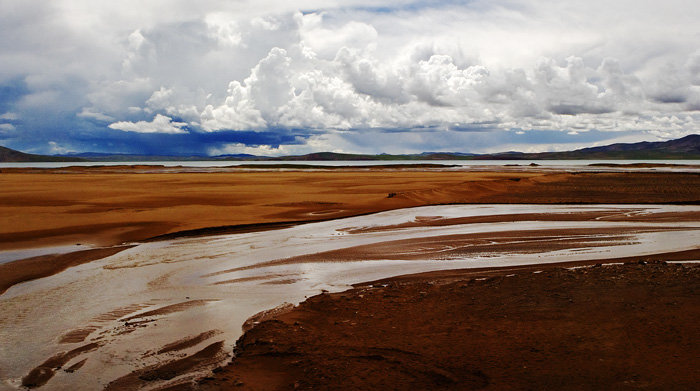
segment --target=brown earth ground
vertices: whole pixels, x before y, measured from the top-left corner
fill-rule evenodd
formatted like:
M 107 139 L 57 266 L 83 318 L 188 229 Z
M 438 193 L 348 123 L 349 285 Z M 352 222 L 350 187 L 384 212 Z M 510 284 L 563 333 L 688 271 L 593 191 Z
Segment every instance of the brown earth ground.
M 0 250 L 79 243 L 105 246 L 140 240 L 176 232 L 254 224 L 323 220 L 407 207 L 443 203 L 476 202 L 483 196 L 533 185 L 540 181 L 565 180 L 565 176 L 538 173 L 468 172 L 439 172 L 420 170 L 353 170 L 239 171 L 221 173 L 171 172 L 166 169 L 135 167 L 129 170 L 109 167 L 34 171 L 3 169 L 0 175 L 0 217 Z M 389 199 L 389 193 L 397 194 Z
M 694 365 L 700 357 L 700 277 L 698 268 L 659 264 L 633 265 L 572 269 L 553 268 L 486 271 L 462 271 L 402 278 L 357 288 L 347 293 L 315 296 L 296 309 L 253 328 L 240 339 L 234 363 L 199 383 L 171 386 L 168 390 L 247 390 L 306 389 L 325 390 L 426 389 L 518 389 L 645 389 L 698 390 L 700 375 Z M 622 173 L 559 173 L 535 170 L 499 172 L 447 172 L 416 169 L 339 169 L 335 170 L 193 173 L 134 167 L 28 171 L 3 169 L 0 175 L 0 250 L 78 243 L 107 246 L 185 231 L 189 234 L 265 228 L 265 224 L 323 220 L 399 208 L 447 203 L 700 203 L 700 175 L 692 173 L 634 172 Z M 15 283 L 45 276 L 109 254 L 83 253 L 0 264 L 0 281 L 12 274 Z M 699 260 L 700 254 L 688 252 L 680 254 L 660 254 L 657 259 Z M 33 264 L 54 264 L 37 276 Z
M 250 329 L 237 343 L 233 362 L 197 384 L 174 385 L 169 390 L 552 390 L 697 390 L 700 385 L 700 310 L 700 267 L 675 264 L 634 262 L 572 269 L 532 267 L 479 271 L 466 270 L 434 273 L 381 281 L 356 287 L 349 291 L 312 297 L 293 310 Z

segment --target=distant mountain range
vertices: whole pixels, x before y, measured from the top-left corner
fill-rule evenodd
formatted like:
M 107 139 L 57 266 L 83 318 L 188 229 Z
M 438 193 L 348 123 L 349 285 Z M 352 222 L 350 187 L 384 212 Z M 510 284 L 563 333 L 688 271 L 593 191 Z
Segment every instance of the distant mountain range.
M 72 157 L 52 156 L 29 154 L 21 152 L 0 146 L 0 162 L 71 162 L 86 161 L 88 160 Z
M 606 146 L 586 148 L 567 152 L 526 153 L 516 152 L 507 152 L 491 154 L 477 154 L 454 152 L 425 152 L 420 154 L 398 155 L 383 154 L 375 155 L 351 154 L 323 152 L 292 156 L 274 157 L 265 157 L 246 154 L 211 156 L 171 156 L 89 153 L 49 156 L 27 154 L 0 146 L 0 162 L 123 162 L 146 161 L 356 161 L 445 160 L 605 160 L 609 159 L 632 160 L 700 159 L 700 135 L 690 135 L 679 139 L 662 142 L 619 143 Z
M 573 151 L 563 152 L 534 153 L 497 154 L 492 157 L 497 157 L 506 156 L 510 159 L 528 159 L 559 160 L 566 159 L 570 160 L 583 159 L 591 160 L 612 159 L 639 160 L 672 159 L 700 159 L 700 135 L 690 135 L 680 139 L 658 142 L 620 143 L 605 146 L 585 148 Z

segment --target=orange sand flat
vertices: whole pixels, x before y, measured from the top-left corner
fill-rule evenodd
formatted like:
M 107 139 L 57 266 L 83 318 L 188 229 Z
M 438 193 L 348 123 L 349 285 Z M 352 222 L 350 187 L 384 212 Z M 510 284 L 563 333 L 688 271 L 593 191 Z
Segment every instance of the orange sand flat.
M 284 222 L 323 220 L 415 206 L 459 203 L 699 203 L 700 199 L 700 176 L 690 173 L 637 172 L 603 173 L 557 173 L 533 168 L 523 171 L 485 172 L 451 171 L 434 171 L 422 169 L 350 169 L 277 171 L 248 171 L 232 169 L 228 172 L 174 172 L 158 167 L 118 169 L 108 167 L 46 170 L 3 169 L 0 175 L 0 251 L 82 243 L 103 246 L 143 240 L 160 235 L 203 228 Z
M 527 187 L 534 183 L 528 179 L 542 177 L 542 173 L 437 172 L 423 171 L 290 171 L 207 173 L 134 173 L 114 172 L 106 168 L 65 171 L 46 170 L 40 173 L 30 173 L 20 170 L 4 170 L 0 175 L 0 220 L 0 250 L 20 249 L 79 243 L 105 246 L 141 240 L 168 233 L 204 228 L 257 223 L 322 220 L 419 205 L 474 202 L 480 197 L 514 187 Z M 389 199 L 389 193 L 398 193 Z M 517 182 L 511 178 L 524 178 Z

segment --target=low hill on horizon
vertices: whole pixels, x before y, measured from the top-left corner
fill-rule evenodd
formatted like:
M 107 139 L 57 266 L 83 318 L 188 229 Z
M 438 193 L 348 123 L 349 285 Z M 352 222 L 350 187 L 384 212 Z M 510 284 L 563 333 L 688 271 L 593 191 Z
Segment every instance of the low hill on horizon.
M 690 135 L 683 138 L 660 142 L 618 143 L 605 146 L 585 148 L 573 151 L 565 152 L 556 152 L 529 154 L 520 154 L 527 159 L 532 159 L 535 155 L 538 159 L 551 160 L 569 159 L 573 160 L 580 159 L 613 159 L 642 160 L 647 159 L 651 160 L 660 159 L 700 159 L 700 135 Z
M 209 156 L 196 155 L 184 156 L 145 155 L 110 153 L 85 153 L 51 156 L 28 154 L 0 146 L 0 162 L 119 162 L 158 161 L 318 161 L 367 161 L 432 160 L 436 161 L 447 160 L 669 160 L 700 159 L 700 135 L 690 135 L 679 139 L 659 142 L 620 143 L 604 146 L 584 148 L 572 151 L 535 153 L 507 152 L 491 154 L 476 154 L 461 152 L 426 152 L 418 154 L 395 155 L 387 154 L 372 155 L 368 154 L 352 154 L 329 152 L 319 152 L 302 155 L 273 157 L 257 156 L 248 154 Z
M 370 160 L 376 161 L 407 160 L 597 160 L 610 159 L 629 160 L 700 159 L 700 135 L 690 135 L 683 138 L 661 142 L 617 143 L 606 146 L 584 148 L 578 150 L 563 152 L 526 153 L 518 152 L 506 152 L 491 154 L 475 154 L 451 152 L 431 152 L 409 155 L 355 155 L 326 152 L 295 156 L 288 156 L 272 158 L 263 158 L 259 160 L 286 161 L 314 161 L 353 160 L 357 161 Z
M 0 162 L 16 163 L 37 162 L 82 162 L 86 161 L 85 159 L 59 156 L 53 156 L 30 154 L 18 151 L 8 148 L 0 146 Z

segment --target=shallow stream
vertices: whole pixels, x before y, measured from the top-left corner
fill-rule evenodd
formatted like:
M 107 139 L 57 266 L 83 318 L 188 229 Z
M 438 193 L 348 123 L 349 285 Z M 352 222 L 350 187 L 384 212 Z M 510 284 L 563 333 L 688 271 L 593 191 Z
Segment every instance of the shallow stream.
M 201 237 L 140 244 L 111 257 L 69 269 L 63 273 L 14 286 L 0 297 L 0 389 L 20 389 L 22 378 L 58 353 L 69 352 L 61 369 L 49 368 L 51 375 L 41 390 L 96 390 L 133 371 L 190 355 L 213 343 L 224 341 L 224 351 L 214 359 L 224 363 L 241 331 L 241 325 L 253 314 L 286 303 L 297 303 L 324 290 L 341 291 L 353 284 L 397 275 L 445 269 L 535 264 L 633 256 L 700 248 L 700 206 L 614 205 L 575 206 L 529 205 L 462 205 L 413 208 L 338 220 L 306 224 L 278 230 L 211 237 Z M 197 372 L 166 381 L 152 382 L 153 389 L 210 371 L 211 364 Z

